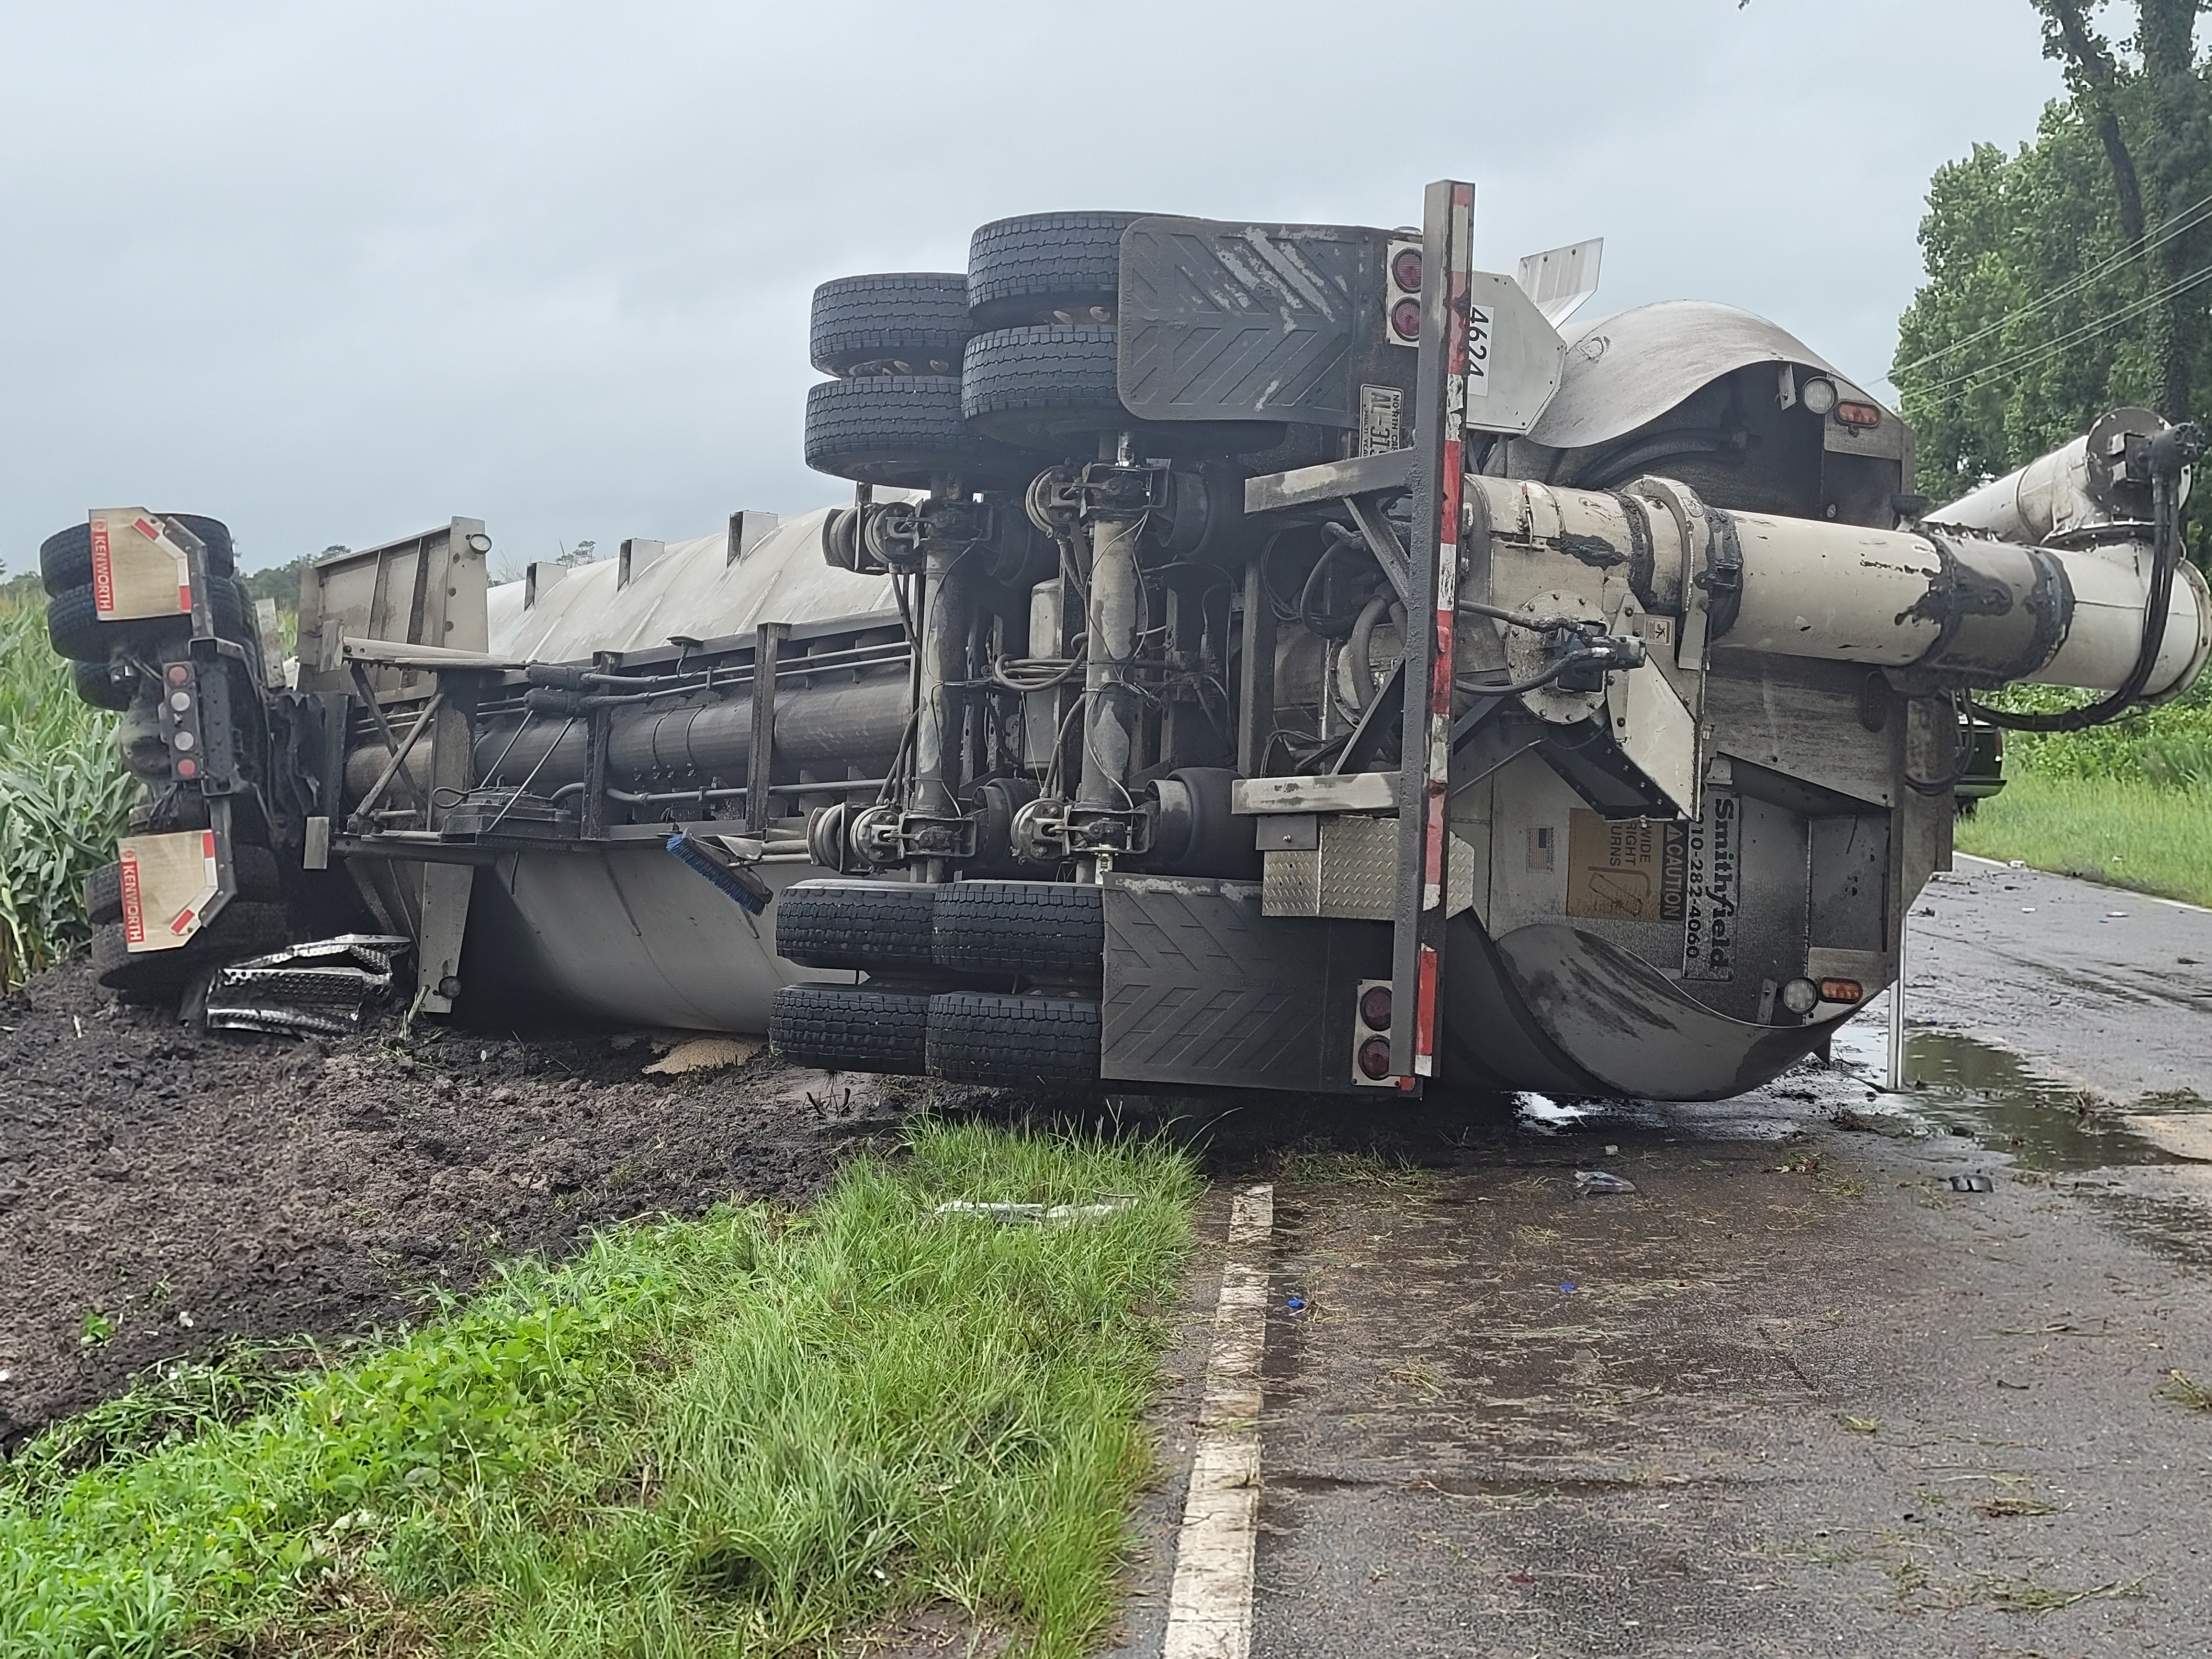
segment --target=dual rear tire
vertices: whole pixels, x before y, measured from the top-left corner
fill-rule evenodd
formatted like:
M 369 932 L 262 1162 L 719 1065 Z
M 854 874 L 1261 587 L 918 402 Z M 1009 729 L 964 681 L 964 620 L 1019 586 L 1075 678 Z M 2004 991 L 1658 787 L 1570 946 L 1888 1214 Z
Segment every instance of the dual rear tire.
M 974 233 L 966 273 L 889 273 L 843 278 L 819 286 L 813 298 L 809 351 L 815 368 L 839 378 L 809 392 L 805 456 L 812 468 L 860 483 L 921 489 L 952 476 L 975 489 L 1017 489 L 1055 460 L 1096 455 L 1099 435 L 1134 430 L 1146 455 L 1242 456 L 1256 470 L 1271 471 L 1335 457 L 1341 436 L 1334 428 L 1267 421 L 1139 422 L 1121 402 L 1118 391 L 1117 337 L 1121 235 L 1141 214 L 1057 212 L 994 221 Z
M 862 878 L 828 878 L 799 883 L 783 891 L 775 910 L 777 953 L 799 966 L 905 976 L 953 975 L 1025 981 L 1055 986 L 1095 986 L 1102 975 L 1104 937 L 1102 889 L 1081 884 L 974 879 L 937 885 Z
M 775 1052 L 795 1063 L 822 1069 L 932 1077 L 969 1085 L 1050 1091 L 1091 1088 L 1099 1082 L 1101 1008 L 1097 1000 L 966 991 L 933 993 L 801 983 L 780 988 L 772 1005 L 769 1036 Z
M 1082 1089 L 1099 1082 L 1100 1013 L 1097 989 L 1103 955 L 1103 896 L 1098 888 L 1069 884 L 976 880 L 933 886 L 864 879 L 806 882 L 788 888 L 778 901 L 778 953 L 803 966 L 851 969 L 890 979 L 891 985 L 789 985 L 777 993 L 771 1016 L 771 1044 L 788 1059 L 824 1069 L 873 1071 L 1008 1088 Z M 1028 982 L 1045 989 L 924 988 L 913 981 Z

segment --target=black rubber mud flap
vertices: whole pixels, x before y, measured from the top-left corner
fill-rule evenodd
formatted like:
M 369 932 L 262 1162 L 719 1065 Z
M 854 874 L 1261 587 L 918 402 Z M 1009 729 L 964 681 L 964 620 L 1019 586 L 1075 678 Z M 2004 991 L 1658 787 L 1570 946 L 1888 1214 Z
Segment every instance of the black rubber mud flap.
M 1259 883 L 1115 873 L 1104 886 L 1106 960 L 1102 1028 L 1102 1074 L 1115 1080 L 1318 1091 L 1351 1091 L 1352 1018 L 1359 981 L 1389 977 L 1389 931 L 1383 922 L 1264 916 Z
M 1133 222 L 1124 234 L 1119 296 L 1119 389 L 1122 401 L 1139 417 L 1161 422 L 1287 420 L 1347 429 L 1359 423 L 1359 381 L 1353 370 L 1360 341 L 1380 333 L 1386 233 L 1346 226 L 1300 226 L 1150 216 Z

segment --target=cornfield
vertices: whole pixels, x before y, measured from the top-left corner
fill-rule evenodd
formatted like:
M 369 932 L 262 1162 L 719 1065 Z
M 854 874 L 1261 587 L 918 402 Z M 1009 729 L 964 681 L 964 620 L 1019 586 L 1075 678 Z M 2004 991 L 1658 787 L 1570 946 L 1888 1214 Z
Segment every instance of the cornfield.
M 112 859 L 132 793 L 132 784 L 121 768 L 114 740 L 117 716 L 84 705 L 73 693 L 68 665 L 52 653 L 46 636 L 42 595 L 0 593 L 0 988 L 11 987 L 83 947 L 90 933 L 82 902 L 83 884 L 92 868 Z

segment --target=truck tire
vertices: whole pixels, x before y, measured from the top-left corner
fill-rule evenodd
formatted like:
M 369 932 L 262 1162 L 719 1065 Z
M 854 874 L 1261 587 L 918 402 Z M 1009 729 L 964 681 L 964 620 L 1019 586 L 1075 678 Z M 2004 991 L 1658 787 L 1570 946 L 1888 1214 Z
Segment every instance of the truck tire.
M 969 992 L 941 993 L 930 1000 L 927 1033 L 927 1074 L 953 1081 L 1011 1088 L 1060 1089 L 1093 1087 L 1099 1082 L 1101 1044 L 1100 1005 L 1097 1001 Z
M 91 954 L 98 981 L 105 988 L 130 997 L 156 1000 L 172 994 L 198 969 L 225 961 L 236 961 L 279 949 L 290 941 L 291 932 L 286 910 L 279 904 L 233 900 L 209 925 L 184 945 L 171 951 L 131 954 L 119 923 L 98 927 L 93 935 Z
M 976 329 L 997 329 L 1032 324 L 1111 322 L 1118 299 L 1121 236 L 1128 225 L 1145 215 L 1132 213 L 1080 212 L 1018 216 L 980 227 L 971 236 L 968 276 L 968 301 Z
M 1116 379 L 1116 336 L 1112 325 L 1058 327 L 1025 325 L 981 332 L 968 341 L 963 356 L 961 390 L 962 412 L 981 430 L 1016 441 L 1118 428 L 1133 422 L 1120 400 Z
M 52 597 L 74 587 L 90 586 L 94 579 L 89 522 L 71 526 L 46 538 L 39 550 L 41 579 L 46 592 Z M 230 576 L 234 572 L 234 552 L 229 529 L 220 520 L 189 514 L 155 514 L 155 518 L 177 520 L 205 544 L 210 575 Z
M 234 843 L 232 849 L 234 872 L 238 888 L 238 901 L 268 902 L 282 898 L 281 878 L 276 854 L 267 847 Z M 85 902 L 88 920 L 95 927 L 121 922 L 122 917 L 120 863 L 111 862 L 96 867 L 86 881 Z
M 823 878 L 797 883 L 783 890 L 775 907 L 775 951 L 787 959 L 804 966 L 890 973 L 927 971 L 933 964 L 933 920 L 938 885 L 860 878 Z
M 1088 884 L 977 879 L 949 884 L 940 890 L 932 926 L 935 965 L 958 972 L 1013 976 L 1056 984 L 1095 984 L 1102 978 L 1104 941 L 1102 889 Z
M 49 641 L 57 653 L 76 661 L 107 662 L 115 647 L 189 635 L 191 620 L 183 615 L 106 622 L 99 619 L 92 586 L 88 583 L 53 594 L 48 604 Z M 258 635 L 252 623 L 252 607 L 236 578 L 217 578 L 211 584 L 210 603 L 217 636 L 253 647 L 258 653 Z
M 801 984 L 780 988 L 773 1000 L 769 1025 L 769 1043 L 775 1053 L 793 1063 L 830 1071 L 857 1071 L 919 1076 L 925 1074 L 930 998 L 926 994 L 880 991 L 866 988 Z
M 1073 444 L 1087 452 L 1096 434 L 1136 430 L 1145 453 L 1154 455 L 1221 455 L 1280 445 L 1285 431 L 1284 422 L 1257 421 L 1141 422 L 1127 410 L 1118 392 L 1116 330 L 1109 324 L 1072 327 L 1029 325 L 979 333 L 969 341 L 963 357 L 962 410 L 975 429 L 1004 442 L 1065 453 Z
M 137 676 L 125 670 L 123 678 L 118 678 L 110 662 L 104 660 L 72 662 L 71 665 L 74 689 L 80 700 L 94 708 L 118 712 L 127 711 L 135 702 L 137 688 Z
M 842 378 L 870 374 L 945 376 L 958 374 L 962 347 L 975 330 L 969 317 L 966 276 L 960 273 L 890 273 L 848 277 L 821 284 L 813 293 L 810 327 L 810 358 L 816 369 Z
M 969 428 L 962 416 L 961 380 L 950 375 L 876 376 L 820 383 L 809 389 L 805 424 L 805 459 L 809 467 L 860 483 L 926 489 L 937 476 L 956 475 L 975 486 L 1019 485 L 1040 470 L 1042 463 Z

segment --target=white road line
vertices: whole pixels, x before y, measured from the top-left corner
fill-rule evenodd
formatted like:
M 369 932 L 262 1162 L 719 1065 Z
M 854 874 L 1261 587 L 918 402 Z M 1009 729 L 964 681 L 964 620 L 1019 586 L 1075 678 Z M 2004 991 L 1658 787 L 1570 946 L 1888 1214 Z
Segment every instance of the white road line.
M 1272 1185 L 1243 1188 L 1234 1198 L 1198 1437 L 1170 1591 L 1163 1659 L 1246 1659 L 1249 1650 L 1257 1512 L 1260 1496 L 1261 1383 L 1273 1213 Z

